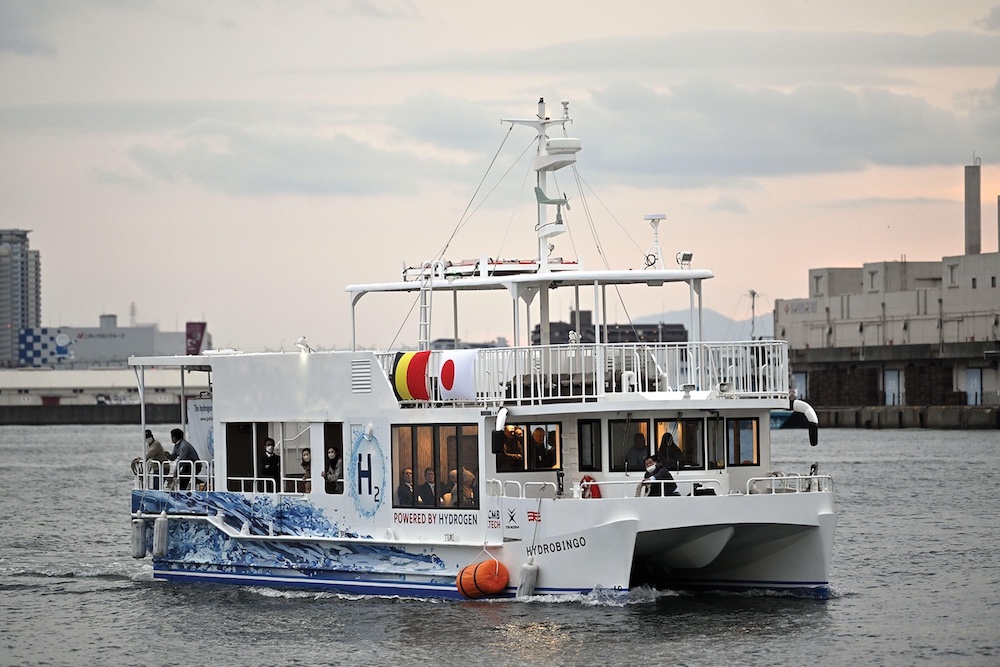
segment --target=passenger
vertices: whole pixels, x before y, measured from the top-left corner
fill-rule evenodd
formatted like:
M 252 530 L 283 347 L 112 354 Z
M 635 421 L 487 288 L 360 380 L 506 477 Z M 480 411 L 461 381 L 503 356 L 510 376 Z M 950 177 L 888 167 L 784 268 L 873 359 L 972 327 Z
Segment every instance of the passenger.
M 438 497 L 435 476 L 435 472 L 433 468 L 427 467 L 424 471 L 425 482 L 417 489 L 417 504 L 424 506 L 434 506 Z
M 478 495 L 475 488 L 476 482 L 475 475 L 467 469 L 462 468 L 462 481 L 460 485 L 456 482 L 451 497 L 451 506 L 471 507 L 476 505 L 478 501 Z
M 327 451 L 327 458 L 323 474 L 325 481 L 325 489 L 328 494 L 339 494 L 343 493 L 343 459 L 336 447 L 330 447 Z
M 264 452 L 260 458 L 259 465 L 259 475 L 265 479 L 270 479 L 274 481 L 273 489 L 269 485 L 263 487 L 263 491 L 275 493 L 280 490 L 281 462 L 280 455 L 275 452 L 275 440 L 269 437 L 265 439 Z
M 551 468 L 556 465 L 556 453 L 555 448 L 548 439 L 545 428 L 537 427 L 532 432 L 532 442 L 534 462 L 536 469 L 542 469 Z
M 402 506 L 412 506 L 414 500 L 413 477 L 412 468 L 407 467 L 403 469 L 401 474 L 400 483 L 396 491 L 396 504 Z
M 497 457 L 497 471 L 515 471 L 524 470 L 523 451 L 523 430 L 510 426 L 504 428 L 504 438 L 502 450 Z
M 301 465 L 304 471 L 302 477 L 303 482 L 302 487 L 304 493 L 311 493 L 311 452 L 309 448 L 302 451 L 301 458 Z
M 196 463 L 199 459 L 198 454 L 192 444 L 184 439 L 184 432 L 178 428 L 173 428 L 170 435 L 174 447 L 172 453 L 168 454 L 170 459 L 177 462 L 175 469 L 175 476 L 178 482 L 177 488 L 181 490 L 187 490 L 196 472 Z
M 664 463 L 669 470 L 679 470 L 684 458 L 683 452 L 675 442 L 671 433 L 665 432 L 662 436 L 657 454 L 660 461 Z
M 673 478 L 669 471 L 659 460 L 658 456 L 652 455 L 646 458 L 644 462 L 646 472 L 643 483 L 648 487 L 648 496 L 652 497 L 667 496 L 674 496 L 679 495 L 677 491 L 677 485 L 672 482 Z M 672 480 L 670 481 L 661 483 L 657 480 Z
M 448 481 L 442 492 L 441 499 L 442 503 L 446 505 L 455 505 L 457 502 L 458 495 L 457 473 L 456 469 L 451 469 L 449 472 L 449 476 Z
M 638 431 L 633 437 L 633 447 L 626 452 L 625 461 L 625 468 L 626 472 L 633 471 L 640 471 L 644 469 L 644 462 L 649 453 L 644 434 Z
M 165 451 L 160 442 L 155 439 L 151 431 L 147 429 L 145 432 L 145 438 L 146 450 L 144 458 L 145 464 L 145 469 L 149 474 L 152 489 L 159 489 L 161 480 L 166 471 L 165 463 L 169 460 L 167 452 Z M 132 461 L 132 469 L 135 474 L 141 474 L 143 470 L 140 459 L 137 458 Z

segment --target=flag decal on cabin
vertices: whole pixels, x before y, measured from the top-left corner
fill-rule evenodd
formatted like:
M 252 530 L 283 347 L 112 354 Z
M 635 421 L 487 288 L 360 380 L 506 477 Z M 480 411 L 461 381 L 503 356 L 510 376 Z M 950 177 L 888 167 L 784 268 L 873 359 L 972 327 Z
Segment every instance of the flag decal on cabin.
M 477 355 L 477 350 L 454 350 L 441 353 L 441 362 L 439 370 L 439 383 L 441 398 L 446 399 L 465 399 L 472 400 L 476 399 L 475 366 Z
M 393 370 L 393 387 L 397 396 L 398 400 L 429 400 L 428 378 L 427 374 L 430 351 L 422 351 L 420 352 L 401 352 L 396 355 Z

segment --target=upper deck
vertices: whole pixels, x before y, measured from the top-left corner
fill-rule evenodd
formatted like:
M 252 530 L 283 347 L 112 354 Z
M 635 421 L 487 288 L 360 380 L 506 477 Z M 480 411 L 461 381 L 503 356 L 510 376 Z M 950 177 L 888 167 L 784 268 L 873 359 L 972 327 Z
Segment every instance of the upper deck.
M 707 399 L 757 399 L 757 407 L 786 407 L 789 389 L 787 343 L 780 340 L 731 342 L 579 344 L 409 352 L 228 353 L 193 356 L 131 358 L 130 364 L 135 367 L 211 369 L 217 360 L 239 358 L 243 364 L 254 365 L 257 358 L 263 363 L 277 356 L 295 358 L 301 355 L 319 361 L 326 356 L 347 355 L 353 362 L 344 366 L 343 389 L 348 392 L 357 361 L 372 354 L 388 385 L 397 388 L 397 378 L 414 374 L 400 366 L 404 358 L 420 354 L 417 381 L 425 396 L 396 391 L 401 405 L 471 406 L 538 405 L 571 401 L 675 400 L 688 402 Z M 327 373 L 329 366 L 320 363 L 316 372 Z

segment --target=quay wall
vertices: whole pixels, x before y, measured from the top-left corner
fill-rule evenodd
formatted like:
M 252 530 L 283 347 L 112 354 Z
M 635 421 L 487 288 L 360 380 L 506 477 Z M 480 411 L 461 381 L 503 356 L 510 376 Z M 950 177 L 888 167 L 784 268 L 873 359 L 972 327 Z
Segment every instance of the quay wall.
M 54 406 L 28 405 L 0 406 L 0 425 L 65 425 L 122 424 L 140 425 L 141 421 L 140 405 L 112 405 L 92 404 L 90 405 L 66 405 Z M 176 404 L 148 404 L 146 408 L 146 424 L 179 424 L 181 417 L 180 405 Z
M 1000 407 L 992 406 L 865 406 L 857 407 L 815 408 L 821 428 L 867 428 L 880 429 L 903 428 L 954 429 L 1000 429 Z

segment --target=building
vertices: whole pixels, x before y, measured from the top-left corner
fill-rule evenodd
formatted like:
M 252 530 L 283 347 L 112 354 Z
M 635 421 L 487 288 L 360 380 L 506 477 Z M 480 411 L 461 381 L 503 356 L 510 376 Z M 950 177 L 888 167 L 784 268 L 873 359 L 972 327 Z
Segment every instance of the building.
M 668 324 L 663 322 L 642 324 L 637 323 L 608 325 L 606 332 L 603 336 L 604 342 L 611 343 L 643 342 L 648 343 L 664 342 L 668 343 L 687 342 L 688 338 L 686 327 L 682 324 Z M 595 331 L 591 311 L 570 311 L 570 323 L 550 322 L 550 344 L 587 343 L 595 343 Z M 541 339 L 541 325 L 534 325 L 531 334 L 531 344 L 538 345 Z M 572 341 L 570 333 L 574 334 Z
M 38 368 L 44 367 L 70 369 L 125 366 L 130 355 L 145 356 L 199 354 L 212 346 L 205 322 L 187 322 L 185 332 L 163 332 L 154 324 L 119 327 L 116 314 L 100 315 L 99 327 L 37 327 L 21 329 L 18 338 L 18 363 L 19 367 Z
M 808 298 L 776 300 L 774 312 L 774 336 L 789 341 L 793 386 L 799 395 L 817 407 L 860 406 L 1000 406 L 1000 252 L 981 253 L 979 163 L 966 167 L 965 254 L 934 261 L 900 261 L 868 263 L 859 268 L 818 268 L 809 270 Z
M 41 307 L 40 256 L 38 251 L 29 249 L 28 230 L 9 230 L 0 230 L 0 367 L 14 367 L 18 365 L 18 333 L 22 328 L 39 326 L 41 321 Z

